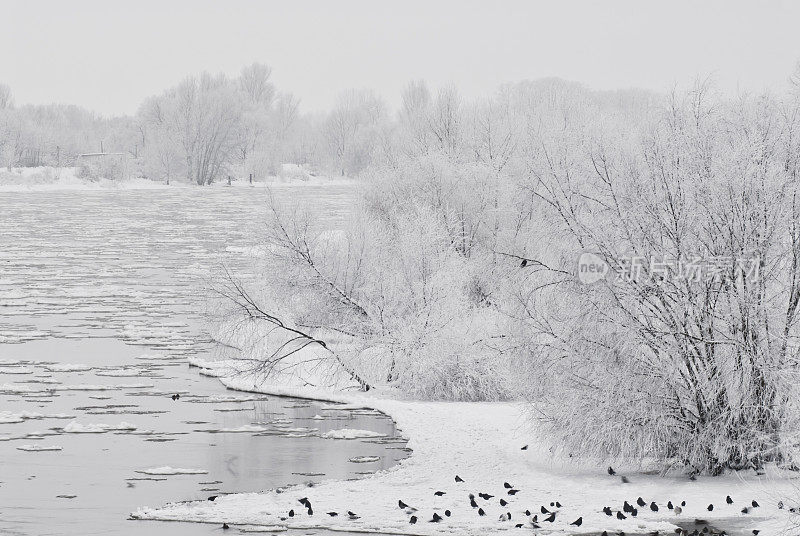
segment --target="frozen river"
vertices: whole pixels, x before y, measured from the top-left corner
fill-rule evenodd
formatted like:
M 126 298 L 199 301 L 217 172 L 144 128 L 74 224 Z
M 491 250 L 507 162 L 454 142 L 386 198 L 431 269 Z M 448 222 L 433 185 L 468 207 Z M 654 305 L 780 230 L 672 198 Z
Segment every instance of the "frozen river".
M 328 404 L 228 391 L 214 379 L 202 376 L 186 364 L 187 355 L 212 356 L 213 348 L 202 332 L 202 280 L 222 259 L 235 268 L 246 262 L 235 253 L 258 243 L 263 224 L 265 189 L 238 188 L 0 193 L 0 534 L 42 535 L 215 534 L 220 527 L 128 521 L 128 514 L 141 505 L 156 505 L 175 500 L 203 499 L 219 493 L 260 490 L 330 478 L 351 478 L 391 466 L 408 454 L 403 441 L 398 439 L 391 419 L 374 412 L 344 410 Z M 352 204 L 351 186 L 284 186 L 274 190 L 277 197 L 290 197 L 312 206 L 335 229 Z M 369 429 L 385 434 L 387 439 L 346 441 L 320 438 L 320 433 L 339 428 Z M 372 463 L 351 463 L 356 456 L 377 456 Z M 163 468 L 189 469 L 193 474 L 160 474 L 175 472 Z

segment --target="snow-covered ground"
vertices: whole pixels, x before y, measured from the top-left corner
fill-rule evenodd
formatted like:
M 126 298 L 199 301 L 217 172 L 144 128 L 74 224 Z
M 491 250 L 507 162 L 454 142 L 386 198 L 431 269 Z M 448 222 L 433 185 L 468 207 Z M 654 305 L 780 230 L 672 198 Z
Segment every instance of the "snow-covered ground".
M 393 468 L 356 481 L 331 481 L 311 487 L 298 486 L 264 492 L 221 496 L 212 501 L 185 502 L 141 508 L 131 516 L 136 519 L 176 520 L 247 525 L 259 525 L 408 534 L 483 534 L 503 530 L 531 530 L 532 515 L 537 515 L 538 533 L 578 533 L 673 531 L 678 524 L 704 519 L 723 528 L 739 528 L 741 535 L 760 528 L 763 534 L 800 534 L 800 521 L 788 511 L 800 497 L 794 476 L 773 470 L 762 476 L 753 474 L 689 479 L 684 475 L 662 476 L 616 467 L 618 475 L 624 474 L 629 481 L 607 474 L 607 464 L 575 463 L 570 459 L 555 459 L 537 445 L 537 438 L 520 403 L 460 403 L 405 401 L 379 393 L 338 392 L 286 385 L 264 385 L 240 374 L 219 378 L 227 387 L 245 391 L 316 398 L 382 411 L 392 416 L 413 450 L 413 455 Z M 616 518 L 625 500 L 638 509 L 637 517 Z M 313 516 L 297 501 L 306 496 L 313 506 Z M 675 505 L 686 502 L 679 515 L 667 507 L 669 500 Z M 469 495 L 473 494 L 485 517 L 470 505 Z M 556 514 L 554 522 L 547 522 L 541 507 Z M 518 493 L 510 495 L 504 484 L 509 483 Z M 607 505 L 615 515 L 611 517 L 602 512 Z M 417 511 L 398 507 L 400 500 Z M 645 507 L 636 506 L 639 496 L 647 503 Z M 505 513 L 511 513 L 511 521 L 499 520 Z M 434 512 L 444 519 L 431 523 Z M 478 497 L 479 493 L 494 495 L 488 500 Z M 650 503 L 655 501 L 658 511 L 651 511 Z M 359 437 L 344 432 L 338 437 Z M 581 526 L 571 524 L 581 518 Z M 729 495 L 734 504 L 725 503 Z M 779 510 L 779 500 L 786 504 Z M 413 514 L 418 522 L 410 523 Z

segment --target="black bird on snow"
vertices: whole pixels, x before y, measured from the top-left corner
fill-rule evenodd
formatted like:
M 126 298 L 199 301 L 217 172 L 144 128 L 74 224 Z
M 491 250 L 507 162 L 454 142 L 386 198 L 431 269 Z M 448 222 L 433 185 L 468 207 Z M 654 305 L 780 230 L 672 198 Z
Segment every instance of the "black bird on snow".
M 759 507 L 759 503 L 755 500 L 753 500 L 752 503 L 751 502 L 753 508 L 757 508 Z
M 446 492 L 441 491 L 437 491 L 433 493 L 435 494 L 433 495 L 438 496 L 442 496 L 446 494 Z
M 361 517 L 351 511 L 348 511 L 348 515 L 351 520 L 355 520 L 360 518 Z
M 209 496 L 207 500 L 213 502 L 219 496 L 215 495 L 211 495 L 213 496 Z
M 432 522 L 437 523 L 441 521 L 443 518 L 436 513 L 434 513 L 432 519 L 429 521 Z
M 510 483 L 506 482 L 504 482 L 504 488 L 509 489 L 513 488 L 513 487 Z
M 602 509 L 602 511 L 608 516 L 613 516 L 613 513 L 609 506 L 607 506 Z
M 523 268 L 527 266 L 527 259 L 523 259 L 520 264 L 520 267 Z
M 555 502 L 550 502 L 550 506 L 553 507 L 555 507 Z
M 531 516 L 531 514 L 530 510 L 527 510 L 526 508 L 525 515 L 527 516 Z
M 532 528 L 535 529 L 539 529 L 542 527 L 539 525 L 535 522 L 531 522 Z
M 494 497 L 495 496 L 485 493 L 480 493 L 477 495 L 485 500 L 489 500 L 489 499 Z
M 479 516 L 484 516 L 486 515 L 483 509 L 481 508 L 479 508 L 478 511 Z
M 569 524 L 571 525 L 578 526 L 578 527 L 582 525 L 582 516 L 580 517 L 571 523 Z
M 327 516 L 328 515 L 332 517 L 335 517 L 339 515 L 337 512 L 330 511 L 332 512 L 327 512 Z
M 650 506 L 650 510 L 654 512 L 658 512 L 659 510 L 659 508 L 655 502 L 651 502 Z
M 630 513 L 630 514 L 632 517 L 636 517 L 638 514 L 638 510 L 635 508 L 634 507 Z
M 298 500 L 298 502 L 302 505 L 307 506 L 305 507 L 310 507 L 310 503 L 307 497 L 305 497 Z
M 509 503 L 503 499 L 499 499 L 501 500 L 499 501 L 501 506 L 505 506 Z
M 561 508 L 561 506 L 562 506 L 560 502 L 556 501 L 555 504 L 555 505 L 557 508 Z
M 643 507 L 646 505 L 645 501 L 641 498 L 643 497 L 638 497 L 636 502 L 638 506 Z
M 709 504 L 707 508 L 708 512 L 713 511 L 714 507 L 714 505 L 713 504 Z
M 521 523 L 519 523 L 515 525 L 515 528 L 523 528 L 524 525 Z
M 556 517 L 556 513 L 554 511 L 550 516 L 544 519 L 544 521 L 552 523 L 554 522 Z
M 507 493 L 512 496 L 517 494 L 519 491 L 520 490 L 513 489 L 509 489 Z
M 626 518 L 626 517 L 622 512 L 618 511 L 616 515 L 617 518 L 621 520 L 627 519 Z
M 230 528 L 228 524 L 227 523 L 223 523 L 222 528 L 224 530 L 226 530 Z
M 398 507 L 401 509 L 405 509 L 409 507 L 409 505 L 408 505 L 401 500 L 398 500 Z
M 309 516 L 313 516 L 313 510 L 309 505 L 307 512 L 307 513 Z
M 686 506 L 686 502 L 685 500 L 681 502 L 681 506 L 684 507 Z
M 760 532 L 761 531 L 757 529 L 753 529 L 752 532 L 754 536 L 757 536 Z
M 179 395 L 177 394 L 173 394 L 171 397 L 173 401 L 176 401 L 179 397 Z
M 624 501 L 623 510 L 624 512 L 629 513 L 633 510 L 633 507 L 627 501 Z
M 447 511 L 446 509 L 444 513 L 446 517 L 450 517 L 451 516 L 451 512 L 449 509 Z
M 731 504 L 733 504 L 733 500 L 729 495 L 727 496 L 726 497 L 726 503 L 730 505 Z
M 523 445 L 525 446 L 521 447 L 521 450 L 526 450 L 528 449 L 528 445 Z
M 742 514 L 747 514 L 749 513 L 749 509 L 748 507 L 744 507 L 741 511 Z
M 294 517 L 295 513 L 293 509 L 292 509 L 288 512 L 288 516 L 290 517 Z
M 546 507 L 542 505 L 540 509 L 541 513 L 544 514 L 549 514 L 550 512 Z
M 417 517 L 412 515 L 409 521 L 410 523 L 411 524 L 415 524 L 417 521 Z
M 668 501 L 667 506 L 668 509 L 671 510 L 673 509 L 673 504 L 670 499 L 670 501 Z
M 470 504 L 472 508 L 478 508 L 478 505 L 475 500 L 473 494 L 470 494 L 469 496 L 470 500 Z
M 457 475 L 455 477 L 455 482 L 459 483 L 465 481 L 462 478 Z
M 616 474 L 615 470 L 610 466 L 609 466 L 607 470 L 608 474 L 611 476 L 615 476 Z

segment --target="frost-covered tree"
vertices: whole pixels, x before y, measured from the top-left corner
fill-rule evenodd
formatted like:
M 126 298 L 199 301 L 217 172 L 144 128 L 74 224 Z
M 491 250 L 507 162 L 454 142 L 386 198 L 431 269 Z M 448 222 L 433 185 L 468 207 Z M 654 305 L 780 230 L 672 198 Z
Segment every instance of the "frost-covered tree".
M 13 99 L 11 89 L 8 85 L 0 83 L 0 110 L 4 110 L 13 106 Z
M 370 164 L 377 132 L 387 116 L 384 102 L 374 92 L 365 90 L 349 90 L 339 96 L 323 127 L 323 134 L 326 140 L 335 169 L 342 175 L 355 175 Z
M 188 180 L 200 185 L 209 184 L 226 172 L 231 164 L 236 146 L 236 133 L 241 121 L 241 101 L 233 83 L 223 76 L 215 77 L 205 73 L 198 77 L 188 77 L 177 86 L 148 101 L 140 113 L 140 119 L 147 133 L 145 150 L 156 153 L 148 157 L 153 161 L 164 160 L 159 155 L 172 150 L 158 144 L 168 139 L 170 144 L 175 143 L 180 147 L 183 164 L 182 172 Z
M 591 137 L 571 130 L 539 140 L 541 149 L 530 163 L 529 191 L 544 205 L 550 230 L 562 241 L 555 253 L 532 259 L 532 266 L 547 268 L 528 281 L 519 280 L 519 328 L 529 342 L 532 399 L 562 447 L 572 452 L 664 460 L 711 473 L 791 460 L 797 445 L 797 309 L 800 296 L 800 213 L 798 209 L 798 100 L 784 102 L 767 97 L 725 103 L 710 97 L 702 84 L 684 97 L 672 96 L 660 114 L 635 134 L 600 129 Z M 622 277 L 609 277 L 591 285 L 580 285 L 572 276 L 581 251 L 591 251 Z

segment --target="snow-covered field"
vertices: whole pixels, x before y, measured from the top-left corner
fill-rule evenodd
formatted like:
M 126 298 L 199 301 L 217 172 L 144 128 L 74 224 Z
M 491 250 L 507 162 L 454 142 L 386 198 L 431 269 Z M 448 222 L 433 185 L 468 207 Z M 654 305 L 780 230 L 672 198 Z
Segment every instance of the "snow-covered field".
M 302 387 L 257 384 L 240 374 L 220 379 L 228 387 L 245 391 L 313 397 L 379 410 L 390 415 L 408 440 L 414 454 L 398 466 L 357 481 L 330 481 L 310 487 L 295 486 L 262 493 L 232 494 L 209 500 L 145 507 L 132 514 L 133 519 L 174 520 L 253 525 L 412 534 L 482 534 L 503 530 L 526 530 L 538 527 L 537 533 L 595 533 L 603 531 L 631 534 L 654 531 L 671 532 L 700 518 L 732 534 L 751 534 L 754 528 L 765 534 L 799 534 L 800 520 L 788 510 L 799 498 L 796 476 L 772 471 L 760 476 L 753 474 L 690 479 L 683 475 L 660 476 L 616 466 L 617 476 L 608 475 L 607 464 L 555 459 L 537 445 L 536 431 L 529 426 L 523 403 L 456 403 L 405 401 L 375 394 L 318 392 Z M 638 510 L 620 520 L 616 513 L 624 510 L 625 500 Z M 313 516 L 297 501 L 306 496 L 313 506 Z M 357 431 L 337 431 L 336 437 L 358 437 Z M 668 508 L 669 501 L 674 507 L 685 503 L 680 514 Z M 470 494 L 474 494 L 477 507 L 470 506 Z M 411 507 L 400 509 L 398 500 Z M 435 513 L 443 520 L 431 522 Z M 506 483 L 518 491 L 512 495 Z M 478 494 L 493 495 L 487 501 Z M 640 497 L 646 506 L 642 507 L 636 503 Z M 609 506 L 611 517 L 602 511 Z M 510 513 L 510 521 L 500 517 Z

